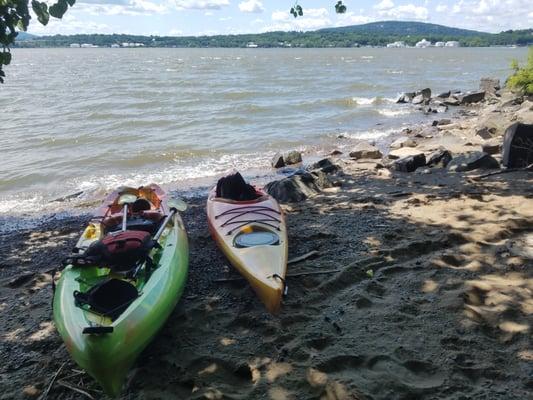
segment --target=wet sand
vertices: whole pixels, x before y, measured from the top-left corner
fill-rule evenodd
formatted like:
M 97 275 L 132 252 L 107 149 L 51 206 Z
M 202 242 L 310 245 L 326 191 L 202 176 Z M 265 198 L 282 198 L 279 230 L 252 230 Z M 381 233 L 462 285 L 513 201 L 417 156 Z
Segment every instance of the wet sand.
M 289 259 L 315 251 L 315 256 L 289 265 L 289 292 L 279 316 L 269 315 L 245 281 L 226 279 L 239 278 L 208 235 L 204 198 L 193 199 L 183 216 L 190 239 L 190 276 L 184 296 L 159 335 L 139 358 L 122 393 L 121 399 L 450 399 L 529 399 L 533 390 L 533 349 L 531 338 L 533 311 L 533 174 L 524 170 L 475 180 L 483 172 L 453 173 L 436 169 L 428 173 L 390 173 L 374 161 L 339 160 L 344 171 L 336 177 L 342 184 L 305 201 L 285 206 L 289 237 Z M 0 254 L 0 373 L 1 399 L 42 398 L 56 372 L 62 367 L 46 398 L 55 399 L 104 398 L 96 383 L 72 362 L 51 321 L 51 273 L 75 243 L 89 216 L 47 221 L 35 229 L 2 234 Z

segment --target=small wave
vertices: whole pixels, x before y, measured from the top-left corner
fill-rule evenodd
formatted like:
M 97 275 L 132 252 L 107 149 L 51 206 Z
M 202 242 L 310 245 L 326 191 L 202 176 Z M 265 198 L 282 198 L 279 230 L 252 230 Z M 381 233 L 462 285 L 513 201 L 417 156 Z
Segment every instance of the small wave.
M 396 109 L 388 109 L 378 110 L 378 113 L 384 116 L 389 117 L 396 117 L 398 116 L 411 114 L 413 111 L 413 109 L 403 108 L 400 108 Z
M 369 59 L 374 59 L 374 56 L 361 56 L 361 59 L 366 59 L 371 60 Z
M 343 135 L 351 139 L 366 140 L 385 138 L 398 132 L 400 130 L 397 128 L 390 128 L 388 129 L 371 129 L 362 131 L 350 132 L 346 133 Z
M 377 97 L 368 98 L 364 97 L 353 97 L 352 100 L 358 105 L 378 105 L 383 104 L 394 103 L 396 99 L 377 96 Z
M 402 74 L 405 73 L 401 70 L 387 70 L 387 73 L 390 74 Z

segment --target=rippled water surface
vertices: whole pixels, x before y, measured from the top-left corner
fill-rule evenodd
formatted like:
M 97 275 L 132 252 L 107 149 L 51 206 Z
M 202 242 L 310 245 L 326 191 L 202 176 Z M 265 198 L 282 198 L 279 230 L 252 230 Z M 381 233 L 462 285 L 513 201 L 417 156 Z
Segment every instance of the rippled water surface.
M 422 121 L 425 117 L 411 107 L 393 104 L 398 92 L 430 86 L 436 92 L 452 89 L 476 89 L 481 76 L 507 77 L 511 59 L 524 60 L 527 49 L 492 48 L 488 49 L 360 49 L 15 49 L 13 64 L 6 69 L 7 83 L 0 87 L 0 155 L 0 213 L 30 211 L 54 206 L 50 200 L 81 191 L 92 198 L 120 184 L 140 184 L 157 182 L 171 188 L 190 188 L 200 183 L 209 185 L 219 174 L 236 167 L 254 174 L 267 173 L 270 157 L 277 151 L 295 148 L 315 151 L 331 145 L 341 133 L 349 137 L 380 138 L 408 124 Z

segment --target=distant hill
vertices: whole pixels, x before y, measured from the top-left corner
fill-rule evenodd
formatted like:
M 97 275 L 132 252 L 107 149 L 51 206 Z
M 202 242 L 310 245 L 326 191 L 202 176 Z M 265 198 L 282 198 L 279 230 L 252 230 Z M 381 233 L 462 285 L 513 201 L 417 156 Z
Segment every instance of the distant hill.
M 21 41 L 28 40 L 32 40 L 38 37 L 38 36 L 31 34 L 22 31 L 18 33 L 16 40 Z
M 448 36 L 467 37 L 492 35 L 489 33 L 444 26 L 436 24 L 428 23 L 405 21 L 383 21 L 364 24 L 333 28 L 320 29 L 319 32 L 333 32 L 368 34 L 369 33 L 384 35 L 402 36 L 413 35 L 437 35 Z
M 73 43 L 85 43 L 104 47 L 130 45 L 134 43 L 136 47 L 218 47 L 229 48 L 256 47 L 270 48 L 275 47 L 293 47 L 316 48 L 339 47 L 383 46 L 395 41 L 403 41 L 408 45 L 412 46 L 422 39 L 426 39 L 432 42 L 443 41 L 459 41 L 461 46 L 470 47 L 503 46 L 516 45 L 523 46 L 533 44 L 533 29 L 508 31 L 495 34 L 426 23 L 401 21 L 384 21 L 366 24 L 324 29 L 305 32 L 289 32 L 283 31 L 254 34 L 199 36 L 150 36 L 115 34 L 111 35 L 97 34 L 62 35 L 46 36 L 35 36 L 21 33 L 16 43 L 17 47 L 68 47 Z

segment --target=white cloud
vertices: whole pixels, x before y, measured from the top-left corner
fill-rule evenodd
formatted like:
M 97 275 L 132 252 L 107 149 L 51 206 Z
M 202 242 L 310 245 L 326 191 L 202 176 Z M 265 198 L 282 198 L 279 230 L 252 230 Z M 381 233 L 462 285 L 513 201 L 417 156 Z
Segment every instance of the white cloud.
M 261 13 L 265 10 L 264 9 L 262 2 L 258 0 L 248 0 L 246 1 L 240 2 L 238 6 L 240 10 L 240 11 L 248 13 Z
M 440 13 L 442 12 L 446 12 L 448 10 L 448 6 L 444 4 L 439 4 L 438 6 L 437 4 L 436 11 Z
M 75 10 L 93 15 L 148 15 L 165 13 L 169 11 L 169 3 L 156 3 L 146 0 L 83 0 L 76 4 Z
M 204 9 L 217 10 L 229 5 L 229 0 L 175 0 L 175 4 L 178 9 Z
M 510 29 L 525 29 L 533 27 L 533 2 L 530 0 L 460 0 L 451 7 L 452 15 L 445 16 L 441 22 L 444 24 L 455 26 L 459 25 L 465 28 L 495 32 Z
M 276 31 L 280 30 L 291 31 L 303 31 L 314 30 L 324 28 L 332 25 L 328 10 L 324 8 L 314 9 L 304 9 L 304 15 L 300 17 L 295 18 L 287 11 L 274 11 L 271 18 L 274 23 L 271 25 L 263 28 L 264 31 Z
M 50 35 L 59 34 L 68 35 L 77 34 L 81 32 L 86 33 L 113 33 L 111 27 L 105 24 L 85 21 L 81 21 L 71 13 L 67 13 L 61 20 L 51 18 L 48 24 L 44 26 L 39 23 L 30 24 L 29 33 L 40 35 Z
M 344 14 L 339 14 L 337 17 L 337 22 L 334 24 L 337 26 L 344 26 L 358 24 L 362 24 L 372 22 L 375 20 L 373 17 L 367 15 L 363 15 L 363 13 L 357 14 L 353 12 L 348 12 Z
M 381 10 L 377 12 L 382 17 L 398 20 L 415 20 L 424 21 L 428 20 L 429 16 L 429 12 L 427 8 L 422 6 L 416 6 L 411 3 L 403 5 L 398 6 L 385 10 Z
M 277 10 L 279 11 L 274 11 L 272 14 L 272 20 L 275 21 L 283 21 L 288 20 L 288 18 L 290 14 L 286 11 L 281 11 Z
M 394 7 L 394 2 L 393 4 L 392 0 L 382 0 L 381 2 L 374 6 L 374 9 L 381 10 L 388 10 Z

